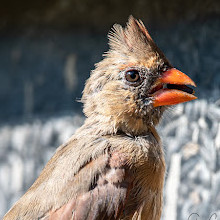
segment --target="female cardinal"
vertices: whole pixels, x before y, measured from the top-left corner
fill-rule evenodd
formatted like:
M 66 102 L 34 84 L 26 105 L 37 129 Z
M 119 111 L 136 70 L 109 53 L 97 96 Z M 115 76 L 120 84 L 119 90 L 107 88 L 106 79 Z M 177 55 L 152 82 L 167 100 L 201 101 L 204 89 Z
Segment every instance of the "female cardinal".
M 194 82 L 187 76 L 173 67 L 151 38 L 143 23 L 130 16 L 127 26 L 123 29 L 120 25 L 114 25 L 113 30 L 109 33 L 110 49 L 102 61 L 97 64 L 95 69 L 86 83 L 82 98 L 86 119 L 83 126 L 73 135 L 67 143 L 59 147 L 54 155 L 47 164 L 38 178 L 30 188 L 5 216 L 3 220 L 61 220 L 130 219 L 159 220 L 161 215 L 165 166 L 164 155 L 160 140 L 155 127 L 158 123 L 165 109 L 171 105 L 195 99 L 194 92 L 188 85 L 196 86 Z

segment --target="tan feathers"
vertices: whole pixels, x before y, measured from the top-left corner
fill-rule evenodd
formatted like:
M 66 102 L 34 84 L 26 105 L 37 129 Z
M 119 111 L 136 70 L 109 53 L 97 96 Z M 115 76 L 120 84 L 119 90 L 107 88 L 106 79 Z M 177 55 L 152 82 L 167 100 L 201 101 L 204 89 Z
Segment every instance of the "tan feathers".
M 113 26 L 112 30 L 110 31 L 108 36 L 109 40 L 110 50 L 108 54 L 111 56 L 111 53 L 120 53 L 126 55 L 128 52 L 130 56 L 132 55 L 138 59 L 145 60 L 152 56 L 158 59 L 163 58 L 161 59 L 166 59 L 164 55 L 157 46 L 151 37 L 149 33 L 141 20 L 137 20 L 132 16 L 130 16 L 127 24 L 125 28 L 123 30 L 122 26 L 117 24 Z

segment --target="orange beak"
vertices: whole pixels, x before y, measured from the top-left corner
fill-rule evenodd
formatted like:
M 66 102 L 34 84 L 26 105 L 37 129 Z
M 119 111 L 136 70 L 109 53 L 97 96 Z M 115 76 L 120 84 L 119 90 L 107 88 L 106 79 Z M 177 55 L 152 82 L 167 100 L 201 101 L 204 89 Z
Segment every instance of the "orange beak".
M 153 102 L 153 106 L 155 107 L 167 105 L 173 105 L 193 100 L 197 98 L 194 94 L 194 90 L 189 87 L 186 86 L 189 85 L 196 87 L 196 85 L 191 78 L 190 78 L 185 74 L 178 70 L 174 68 L 171 68 L 162 74 L 162 75 L 155 84 L 155 88 L 159 88 L 159 89 L 155 91 L 152 95 L 154 97 Z

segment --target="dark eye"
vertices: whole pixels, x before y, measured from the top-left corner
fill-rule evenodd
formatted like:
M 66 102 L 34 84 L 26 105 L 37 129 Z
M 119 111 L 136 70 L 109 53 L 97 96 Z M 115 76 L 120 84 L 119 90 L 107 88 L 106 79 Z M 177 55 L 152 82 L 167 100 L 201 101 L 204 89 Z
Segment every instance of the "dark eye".
M 140 78 L 139 71 L 137 70 L 128 70 L 127 72 L 126 70 L 125 76 L 126 80 L 130 82 L 136 82 L 140 80 Z

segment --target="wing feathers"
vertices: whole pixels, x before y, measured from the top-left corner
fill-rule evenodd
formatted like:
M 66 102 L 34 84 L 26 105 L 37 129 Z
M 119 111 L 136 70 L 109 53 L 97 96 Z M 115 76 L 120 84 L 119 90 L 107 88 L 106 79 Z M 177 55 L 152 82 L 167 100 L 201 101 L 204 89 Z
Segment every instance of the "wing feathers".
M 76 198 L 71 200 L 65 205 L 59 209 L 51 213 L 49 220 L 68 220 L 72 219 L 79 220 L 88 220 L 86 219 L 94 220 L 105 219 L 103 220 L 112 219 L 119 219 L 129 193 L 130 189 L 132 185 L 132 180 L 125 166 L 124 165 L 126 161 L 124 158 L 119 161 L 112 161 L 119 157 L 118 153 L 117 156 L 113 155 L 109 161 L 109 164 L 105 167 L 105 171 L 96 177 L 92 187 L 90 191 L 83 193 Z

